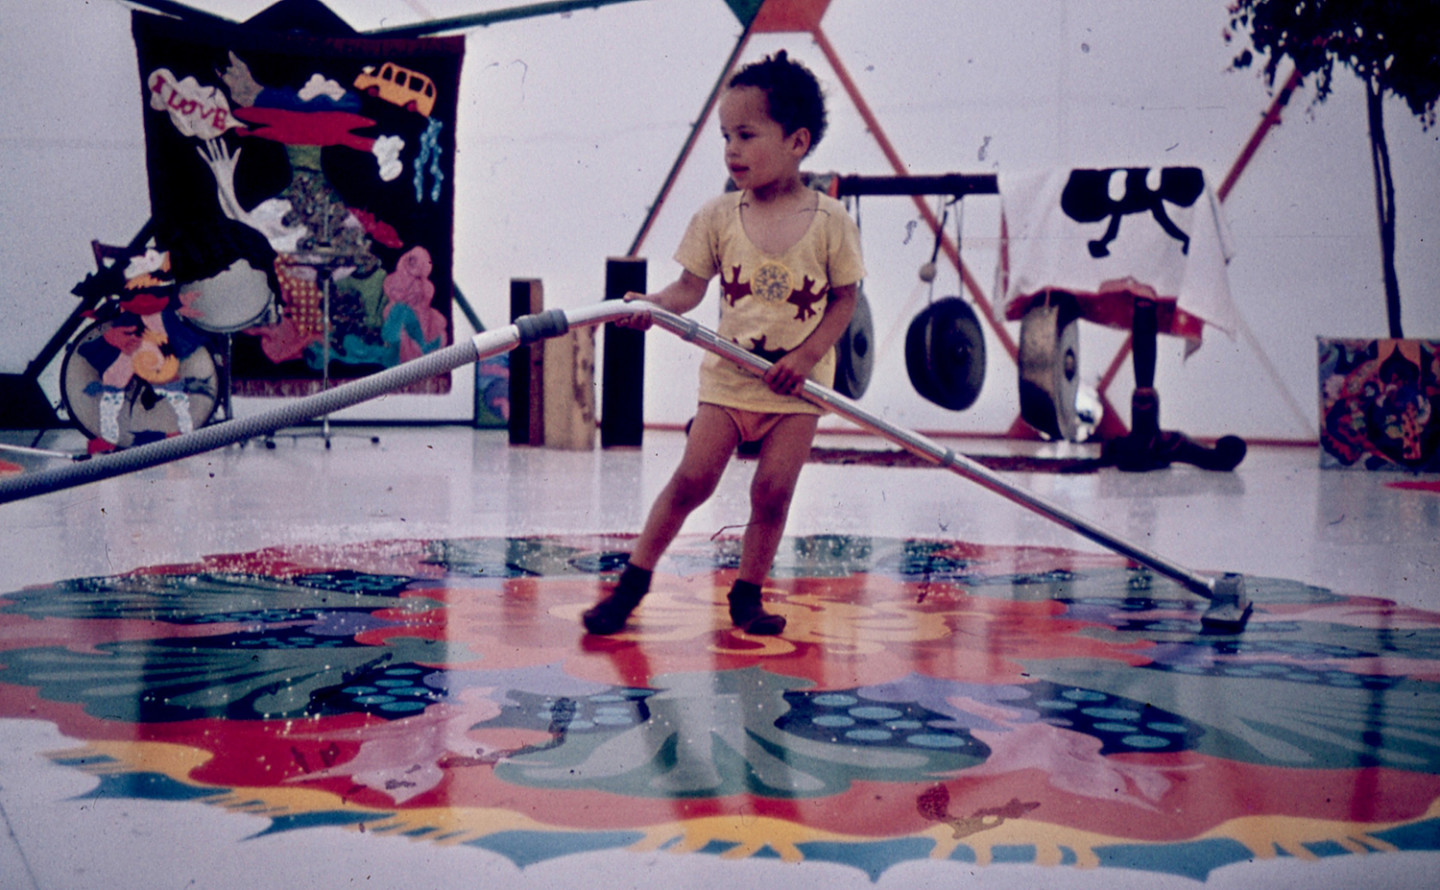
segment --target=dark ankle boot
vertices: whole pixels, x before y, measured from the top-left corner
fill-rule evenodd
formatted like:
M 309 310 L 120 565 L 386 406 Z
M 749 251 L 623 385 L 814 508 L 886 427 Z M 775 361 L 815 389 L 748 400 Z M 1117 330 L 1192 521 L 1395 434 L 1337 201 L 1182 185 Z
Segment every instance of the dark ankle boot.
M 648 591 L 653 572 L 627 564 L 614 589 L 583 614 L 583 623 L 588 632 L 597 635 L 612 635 L 623 629 L 628 618 Z
M 782 616 L 767 612 L 763 609 L 761 588 L 754 583 L 736 580 L 728 596 L 730 616 L 736 627 L 745 632 L 756 635 L 778 635 L 785 629 L 786 619 Z

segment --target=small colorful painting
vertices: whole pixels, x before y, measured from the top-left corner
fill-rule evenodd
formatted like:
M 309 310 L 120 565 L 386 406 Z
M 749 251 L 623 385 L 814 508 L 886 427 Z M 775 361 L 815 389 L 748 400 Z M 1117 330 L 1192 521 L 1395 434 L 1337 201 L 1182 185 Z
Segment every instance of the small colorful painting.
M 1414 339 L 1318 339 L 1319 366 L 1321 467 L 1440 473 L 1440 373 L 1440 342 Z
M 95 796 L 147 797 L 265 814 L 273 832 L 346 829 L 495 852 L 522 866 L 586 851 L 666 850 L 691 855 L 844 864 L 872 877 L 912 860 L 954 861 L 959 869 L 1015 863 L 1167 873 L 1201 881 L 1217 868 L 1251 859 L 1324 857 L 1440 849 L 1440 614 L 1277 579 L 1247 578 L 1256 611 L 1241 635 L 1206 632 L 1199 598 L 1116 557 L 958 541 L 819 536 L 786 539 L 766 598 L 789 622 L 783 637 L 748 637 L 730 626 L 723 601 L 738 564 L 738 539 L 680 539 L 626 632 L 587 638 L 578 620 L 623 562 L 628 536 L 545 537 L 391 541 L 351 546 L 290 546 L 111 576 L 73 579 L 0 595 L 0 719 L 49 720 L 76 744 L 52 759 L 100 777 Z

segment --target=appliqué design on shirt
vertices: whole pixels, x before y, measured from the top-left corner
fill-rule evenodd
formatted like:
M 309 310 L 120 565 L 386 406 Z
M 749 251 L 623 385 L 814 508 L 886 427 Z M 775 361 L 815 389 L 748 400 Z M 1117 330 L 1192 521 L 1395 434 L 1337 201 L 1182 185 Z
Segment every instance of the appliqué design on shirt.
M 816 282 L 807 276 L 803 280 L 802 287 L 791 292 L 787 301 L 797 306 L 796 321 L 804 321 L 818 314 L 814 306 L 825 299 L 829 291 L 829 286 L 821 286 L 818 291 L 812 289 L 816 287 Z
M 750 283 L 740 283 L 741 265 L 734 265 L 731 270 L 730 276 L 727 280 L 723 270 L 721 276 L 721 288 L 724 299 L 731 306 L 737 304 L 739 300 L 753 293 Z
M 674 258 L 698 279 L 719 279 L 720 305 L 717 335 L 773 362 L 799 346 L 814 332 L 824 315 L 834 287 L 858 282 L 864 275 L 857 228 L 839 200 L 818 194 L 815 217 L 799 241 L 779 254 L 760 251 L 746 234 L 738 212 L 743 193 L 735 192 L 715 198 L 694 215 Z M 761 378 L 712 353 L 702 363 L 699 399 L 703 402 L 764 412 L 823 413 L 822 409 L 798 397 L 773 393 Z M 835 356 L 832 348 L 810 369 L 809 378 L 824 387 L 833 381 Z
M 753 293 L 772 303 L 783 302 L 791 297 L 793 278 L 791 271 L 784 265 L 771 261 L 763 264 L 757 269 L 752 277 L 750 284 Z

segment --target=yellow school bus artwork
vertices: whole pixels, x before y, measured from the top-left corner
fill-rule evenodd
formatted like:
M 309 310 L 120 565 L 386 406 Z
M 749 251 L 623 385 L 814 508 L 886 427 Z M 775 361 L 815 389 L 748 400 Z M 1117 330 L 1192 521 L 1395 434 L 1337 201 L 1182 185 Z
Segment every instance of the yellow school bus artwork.
M 435 103 L 436 92 L 434 83 L 425 75 L 387 61 L 378 70 L 372 65 L 365 66 L 352 84 L 356 89 L 383 100 L 428 117 Z

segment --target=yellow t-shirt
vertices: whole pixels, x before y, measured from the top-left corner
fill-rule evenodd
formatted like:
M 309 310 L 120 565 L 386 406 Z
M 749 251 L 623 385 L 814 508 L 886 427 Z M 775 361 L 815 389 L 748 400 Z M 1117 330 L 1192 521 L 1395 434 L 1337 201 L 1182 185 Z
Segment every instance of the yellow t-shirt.
M 729 192 L 709 202 L 694 215 L 674 257 L 689 272 L 707 280 L 719 274 L 721 303 L 717 334 L 772 361 L 799 346 L 818 325 L 827 307 L 830 288 L 858 283 L 864 276 L 858 229 L 840 201 L 819 192 L 817 212 L 804 236 L 782 255 L 765 254 L 750 241 L 741 222 L 740 204 L 746 192 Z M 758 376 L 711 352 L 701 364 L 699 401 L 767 413 L 824 413 L 820 408 L 798 397 L 775 394 Z M 811 370 L 810 379 L 827 387 L 833 384 L 835 358 L 833 349 Z

